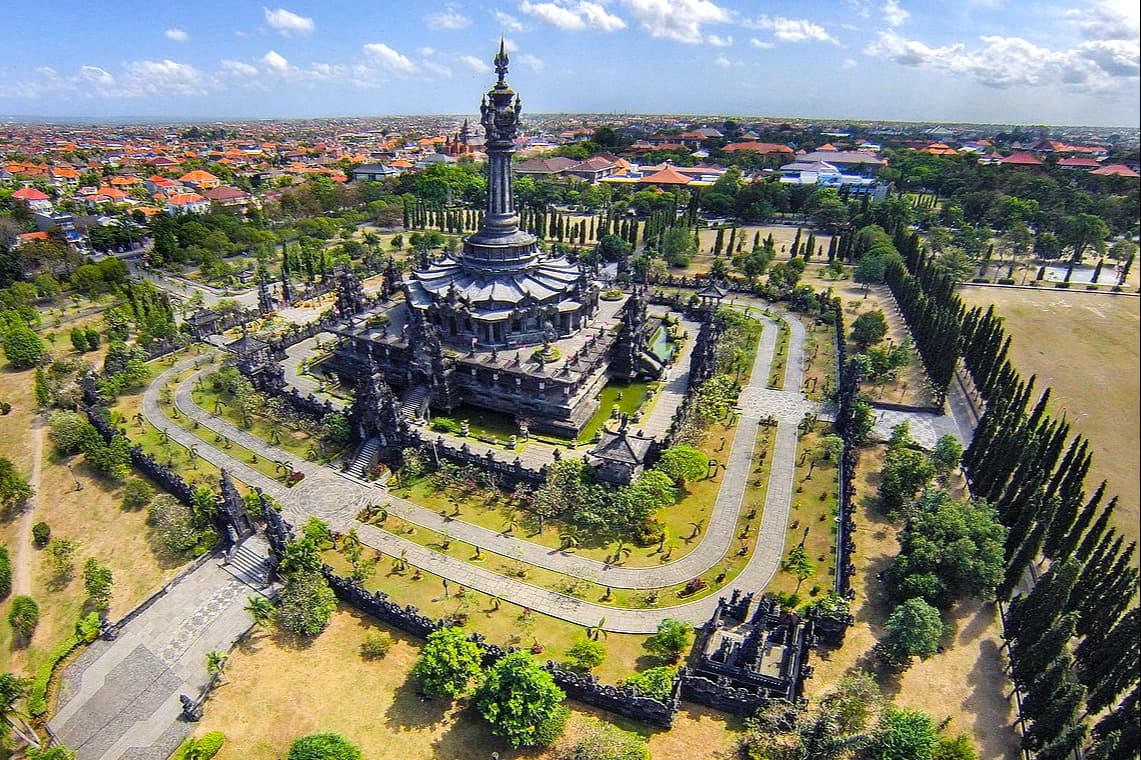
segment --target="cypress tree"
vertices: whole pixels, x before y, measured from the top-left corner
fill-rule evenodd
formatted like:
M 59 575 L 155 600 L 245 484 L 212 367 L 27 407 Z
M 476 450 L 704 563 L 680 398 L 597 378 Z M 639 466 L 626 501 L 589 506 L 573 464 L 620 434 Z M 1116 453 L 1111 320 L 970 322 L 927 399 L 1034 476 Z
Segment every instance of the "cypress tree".
M 827 255 L 827 259 L 828 263 L 832 263 L 835 260 L 837 251 L 837 236 L 833 236 L 830 240 Z
M 1056 555 L 1064 557 L 1073 555 L 1075 550 L 1083 535 L 1089 527 L 1104 495 L 1108 483 L 1103 479 L 1093 494 L 1082 511 L 1078 516 L 1070 530 L 1060 541 L 1056 549 Z
M 755 231 L 753 238 L 752 245 L 754 249 L 760 246 L 760 235 L 759 230 Z
M 1022 748 L 1035 751 L 1050 744 L 1065 732 L 1073 722 L 1086 696 L 1086 688 L 1071 675 L 1064 680 L 1047 705 L 1040 718 L 1034 721 L 1023 737 Z
M 1036 753 L 1035 760 L 1070 760 L 1087 735 L 1089 727 L 1083 720 L 1069 725 L 1052 741 Z
M 715 258 L 720 256 L 722 252 L 724 240 L 724 233 L 723 229 L 718 229 L 715 238 L 713 250 L 713 255 Z
M 1016 597 L 1008 609 L 1006 624 L 1007 637 L 1015 646 L 1032 645 L 1058 616 L 1066 610 L 1079 573 L 1079 564 L 1071 559 L 1050 568 L 1028 595 Z
M 1030 683 L 1064 652 L 1075 632 L 1077 617 L 1076 612 L 1069 612 L 1057 618 L 1036 641 L 1028 645 L 1020 643 L 1011 650 L 1012 674 L 1016 682 L 1025 685 Z
M 790 258 L 795 258 L 798 256 L 802 233 L 802 229 L 798 227 L 792 244 L 790 250 Z
M 736 240 L 737 230 L 737 226 L 731 227 L 729 238 L 726 249 L 726 254 L 731 255 L 734 249 Z
M 1005 601 L 1010 599 L 1011 595 L 1021 579 L 1029 563 L 1035 559 L 1040 549 L 1046 531 L 1048 527 L 1048 519 L 1039 522 L 1019 548 L 1017 552 L 1007 565 L 1003 579 L 996 589 L 995 594 L 997 599 Z
M 1137 683 L 1141 651 L 1141 610 L 1135 607 L 1119 619 L 1103 639 L 1096 641 L 1087 636 L 1077 648 L 1075 653 L 1078 664 L 1078 677 L 1090 690 L 1087 708 L 1092 713 L 1097 713 L 1111 705 L 1119 695 Z
M 1075 554 L 1082 562 L 1087 562 L 1108 528 L 1110 519 L 1116 508 L 1118 497 L 1114 496 L 1100 514 L 1097 520 L 1082 539 L 1081 543 L 1077 548 Z
M 1122 701 L 1120 705 L 1101 718 L 1093 728 L 1094 740 L 1086 760 L 1118 760 L 1122 758 L 1135 758 L 1141 748 L 1141 698 L 1138 687 L 1135 686 L 1128 696 Z
M 1074 679 L 1072 671 L 1073 659 L 1070 654 L 1064 652 L 1056 659 L 1048 664 L 1046 668 L 1034 678 L 1030 686 L 1024 690 L 1021 702 L 1021 713 L 1024 718 L 1030 721 L 1039 720 L 1049 708 L 1049 704 L 1054 694 L 1060 690 L 1065 682 Z
M 1008 532 L 1004 544 L 1004 560 L 1009 564 L 1036 525 L 1042 522 L 1039 517 L 1043 510 L 1044 505 L 1050 504 L 1051 510 L 1057 506 L 1047 500 L 1041 490 L 1034 490 L 1030 489 L 1025 498 L 1025 504 L 1020 507 L 1018 519 Z

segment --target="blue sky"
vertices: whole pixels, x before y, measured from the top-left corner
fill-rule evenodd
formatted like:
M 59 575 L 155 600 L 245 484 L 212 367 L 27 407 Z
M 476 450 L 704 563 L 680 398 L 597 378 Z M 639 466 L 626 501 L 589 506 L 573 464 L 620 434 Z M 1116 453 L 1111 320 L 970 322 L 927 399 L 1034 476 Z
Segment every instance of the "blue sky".
M 868 0 L 809 0 L 793 4 L 746 0 L 516 0 L 327 2 L 287 0 L 285 4 L 208 0 L 178 3 L 53 0 L 49 3 L 12 3 L 0 28 L 0 116 L 181 118 L 368 116 L 395 113 L 474 113 L 481 93 L 492 80 L 489 64 L 501 33 L 512 51 L 511 80 L 531 112 L 668 112 L 809 117 L 1137 126 L 1139 122 L 1139 20 L 1136 0 L 1066 0 L 1051 2 Z

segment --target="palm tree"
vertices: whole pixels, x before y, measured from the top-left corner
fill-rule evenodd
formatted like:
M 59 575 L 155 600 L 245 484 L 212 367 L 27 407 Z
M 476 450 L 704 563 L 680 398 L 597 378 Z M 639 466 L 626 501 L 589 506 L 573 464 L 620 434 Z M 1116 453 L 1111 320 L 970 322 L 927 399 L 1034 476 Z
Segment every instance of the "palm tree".
M 35 732 L 28 724 L 25 716 L 15 708 L 16 703 L 26 697 L 30 681 L 22 679 L 11 673 L 0 674 L 0 747 L 13 748 L 11 737 L 12 732 L 22 741 L 31 746 L 39 747 L 39 741 Z
M 159 444 L 164 447 L 169 446 L 170 441 L 170 437 L 168 428 L 164 427 L 159 432 Z
M 616 543 L 616 545 L 612 557 L 612 564 L 618 564 L 624 557 L 628 557 L 631 553 L 631 547 L 626 543 L 626 539 L 620 537 Z
M 396 558 L 394 564 L 394 570 L 397 572 L 404 572 L 407 568 L 408 565 L 407 560 L 407 549 L 402 549 Z
M 224 680 L 223 673 L 229 654 L 215 650 L 211 650 L 206 655 L 206 666 L 208 675 L 212 678 L 216 678 L 220 681 Z
M 602 617 L 596 625 L 586 627 L 586 634 L 589 639 L 597 640 L 599 636 L 608 637 L 608 634 L 604 628 L 606 621 L 606 617 Z
M 245 611 L 249 612 L 256 625 L 264 627 L 268 625 L 272 620 L 275 610 L 274 606 L 270 600 L 263 596 L 250 596 L 244 609 Z
M 194 444 L 188 448 L 188 458 L 193 469 L 197 470 L 198 468 L 197 461 L 199 457 L 198 445 Z
M 509 513 L 506 528 L 501 532 L 505 535 L 511 535 L 518 526 L 518 512 L 514 510 Z
M 688 523 L 693 529 L 690 535 L 687 539 L 688 542 L 698 537 L 702 533 L 706 519 L 703 518 L 697 521 Z
M 579 541 L 576 533 L 573 528 L 567 527 L 559 533 L 560 545 L 559 551 L 566 551 L 579 547 Z

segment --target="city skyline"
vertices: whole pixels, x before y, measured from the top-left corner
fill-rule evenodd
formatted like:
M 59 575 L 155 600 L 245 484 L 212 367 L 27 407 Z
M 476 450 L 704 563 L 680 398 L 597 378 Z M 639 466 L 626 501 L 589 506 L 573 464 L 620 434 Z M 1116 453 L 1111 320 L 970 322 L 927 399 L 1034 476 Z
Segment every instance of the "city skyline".
M 8 26 L 0 32 L 0 116 L 62 120 L 201 120 L 473 113 L 474 97 L 493 76 L 491 59 L 501 34 L 512 54 L 511 82 L 524 94 L 524 109 L 532 113 L 686 113 L 838 119 L 1137 127 L 1139 120 L 1139 27 L 1137 6 L 1126 2 L 1063 2 L 1026 11 L 991 0 L 971 0 L 946 11 L 926 2 L 855 0 L 801 3 L 794 11 L 776 4 L 701 0 L 511 1 L 488 4 L 432 2 L 421 5 L 349 8 L 299 0 L 283 6 L 203 4 L 166 9 L 127 1 L 110 20 L 99 9 L 66 0 L 39 17 L 29 5 L 10 12 Z

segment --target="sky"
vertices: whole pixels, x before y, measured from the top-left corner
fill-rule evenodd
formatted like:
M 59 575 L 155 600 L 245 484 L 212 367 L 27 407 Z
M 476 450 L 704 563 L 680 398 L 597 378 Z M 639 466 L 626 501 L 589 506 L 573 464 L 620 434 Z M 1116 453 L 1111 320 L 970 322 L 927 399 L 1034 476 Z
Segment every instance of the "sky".
M 195 120 L 476 113 L 481 93 L 495 80 L 490 63 L 502 35 L 511 53 L 510 82 L 521 95 L 525 111 L 551 113 L 671 113 L 855 119 L 1138 127 L 1140 117 L 1141 28 L 1137 0 L 1068 0 L 1036 2 L 993 0 L 804 0 L 796 3 L 761 0 L 407 0 L 250 2 L 243 0 L 187 2 L 55 0 L 10 5 L 0 28 L 0 116 Z

